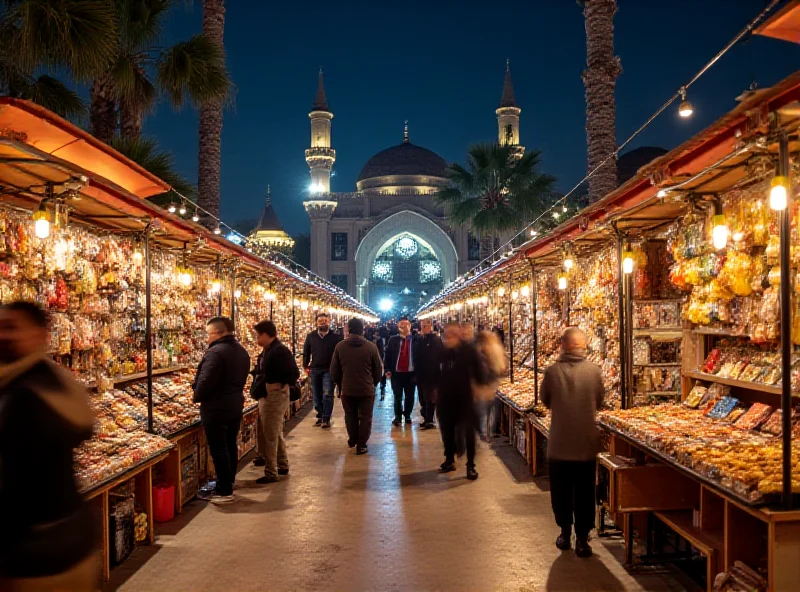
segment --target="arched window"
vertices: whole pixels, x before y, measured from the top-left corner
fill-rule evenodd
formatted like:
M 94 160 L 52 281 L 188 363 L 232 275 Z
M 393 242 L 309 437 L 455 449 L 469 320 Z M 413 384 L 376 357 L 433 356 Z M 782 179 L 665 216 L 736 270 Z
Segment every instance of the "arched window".
M 385 308 L 387 301 L 392 303 L 391 313 L 396 316 L 413 313 L 428 295 L 438 293 L 442 287 L 442 270 L 441 263 L 431 248 L 420 239 L 410 234 L 403 234 L 384 246 L 379 252 L 372 267 L 370 281 L 370 306 L 377 310 Z

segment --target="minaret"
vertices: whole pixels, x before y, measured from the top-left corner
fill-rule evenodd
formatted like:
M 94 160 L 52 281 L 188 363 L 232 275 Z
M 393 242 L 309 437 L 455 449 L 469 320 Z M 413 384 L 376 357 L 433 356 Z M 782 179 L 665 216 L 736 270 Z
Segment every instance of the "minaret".
M 330 193 L 330 184 L 331 170 L 335 160 L 335 150 L 331 148 L 331 121 L 334 114 L 329 110 L 324 87 L 323 72 L 320 68 L 317 91 L 312 110 L 309 114 L 311 122 L 311 147 L 305 151 L 305 157 L 310 169 L 311 177 L 310 191 L 312 195 Z
M 521 110 L 518 106 L 515 98 L 513 86 L 510 73 L 510 61 L 507 59 L 507 64 L 502 95 L 499 107 L 496 111 L 498 122 L 498 144 L 505 146 L 507 145 L 516 147 L 516 151 L 520 157 L 524 152 L 524 147 L 520 143 L 520 116 Z

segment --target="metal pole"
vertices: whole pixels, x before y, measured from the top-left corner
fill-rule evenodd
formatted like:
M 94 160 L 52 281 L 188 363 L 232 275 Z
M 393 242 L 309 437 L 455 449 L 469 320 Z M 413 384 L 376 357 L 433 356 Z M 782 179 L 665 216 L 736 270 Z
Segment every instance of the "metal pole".
M 514 342 L 513 319 L 513 298 L 511 295 L 511 285 L 509 285 L 509 337 L 510 359 L 509 369 L 510 375 L 510 382 L 514 384 L 514 368 L 515 364 L 514 353 Z
M 538 310 L 538 291 L 535 262 L 530 262 L 532 282 L 531 288 L 532 310 L 533 334 L 533 354 L 534 376 L 534 388 L 535 404 L 538 405 L 539 401 L 539 385 L 538 374 L 539 370 L 538 363 L 538 322 L 537 318 Z
M 221 265 L 220 258 L 218 255 L 217 262 L 216 277 L 219 281 L 220 288 L 218 293 L 217 304 L 217 316 L 222 316 L 222 283 Z
M 144 239 L 145 277 L 145 330 L 146 352 L 147 396 L 147 431 L 154 434 L 153 405 L 153 353 L 151 307 L 152 303 L 151 278 L 151 271 L 150 224 L 145 228 Z
M 231 271 L 231 292 L 230 296 L 231 316 L 232 321 L 235 328 L 236 318 L 236 300 L 235 295 L 236 281 L 235 266 Z
M 626 372 L 625 379 L 625 384 L 626 390 L 625 395 L 627 402 L 627 408 L 633 407 L 633 302 L 633 274 L 625 274 L 624 280 L 625 292 L 625 321 L 626 347 L 624 351 L 625 359 L 625 368 Z
M 791 286 L 790 251 L 791 233 L 790 222 L 792 206 L 791 191 L 787 191 L 787 208 L 779 213 L 780 231 L 780 311 L 782 386 L 781 392 L 782 422 L 782 476 L 783 480 L 782 499 L 783 510 L 792 510 L 792 457 L 791 453 L 792 441 L 791 425 L 792 403 L 791 359 L 792 355 L 791 332 Z M 779 137 L 779 151 L 778 174 L 788 179 L 790 175 L 788 140 L 786 133 L 782 131 Z
M 625 314 L 624 291 L 624 275 L 622 265 L 622 259 L 624 240 L 622 235 L 617 230 L 618 284 L 618 314 L 619 348 L 620 380 L 620 403 L 622 409 L 627 409 L 627 403 L 625 395 L 626 391 L 626 358 L 625 354 L 626 344 L 626 335 L 624 318 Z
M 269 316 L 269 320 L 273 320 L 274 304 L 274 303 L 271 299 L 270 303 Z
M 293 355 L 296 355 L 296 311 L 294 294 L 294 287 L 291 292 L 292 304 L 292 351 Z

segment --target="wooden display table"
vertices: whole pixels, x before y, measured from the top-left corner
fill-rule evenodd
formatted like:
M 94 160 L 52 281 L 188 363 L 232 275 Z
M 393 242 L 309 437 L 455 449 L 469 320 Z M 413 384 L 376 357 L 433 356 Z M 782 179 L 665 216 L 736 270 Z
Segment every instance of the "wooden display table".
M 611 434 L 609 453 L 599 455 L 598 464 L 610 473 L 608 504 L 611 514 L 622 518 L 627 560 L 632 560 L 634 517 L 650 513 L 697 549 L 707 560 L 707 590 L 711 590 L 716 573 L 729 570 L 737 559 L 754 568 L 764 565 L 767 569 L 768 589 L 775 592 L 796 589 L 800 578 L 800 511 L 777 511 L 763 507 L 701 475 L 606 425 L 600 424 Z

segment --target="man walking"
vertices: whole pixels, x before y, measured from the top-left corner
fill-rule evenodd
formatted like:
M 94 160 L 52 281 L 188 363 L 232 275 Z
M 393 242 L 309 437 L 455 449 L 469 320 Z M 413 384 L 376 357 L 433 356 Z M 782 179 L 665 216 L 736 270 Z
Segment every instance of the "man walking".
M 261 321 L 253 327 L 257 337 L 257 343 L 264 348 L 258 359 L 251 391 L 252 397 L 258 401 L 260 430 L 258 434 L 258 452 L 265 459 L 264 476 L 255 481 L 259 484 L 277 483 L 279 475 L 289 475 L 289 462 L 283 432 L 285 415 L 289 404 L 289 389 L 299 379 L 299 371 L 292 352 L 277 338 L 277 329 L 273 321 Z
M 331 373 L 334 383 L 339 385 L 348 436 L 348 446 L 356 448 L 356 454 L 361 455 L 367 452 L 367 443 L 371 434 L 376 387 L 383 374 L 383 367 L 377 347 L 363 337 L 364 329 L 363 321 L 355 317 L 348 322 L 349 336 L 336 346 L 331 366 Z
M 555 544 L 562 552 L 571 548 L 573 517 L 576 537 L 575 552 L 578 557 L 588 557 L 593 554 L 588 542 L 589 532 L 594 527 L 595 505 L 596 455 L 599 450 L 599 433 L 596 423 L 596 413 L 603 403 L 604 391 L 601 369 L 586 359 L 587 336 L 579 328 L 571 327 L 564 331 L 561 340 L 562 353 L 556 362 L 546 370 L 541 389 L 541 400 L 552 412 L 548 450 L 551 502 L 556 521 L 561 530 Z
M 317 414 L 317 420 L 314 427 L 329 428 L 334 405 L 334 386 L 330 373 L 330 367 L 335 347 L 342 340 L 342 336 L 330 330 L 330 316 L 326 313 L 319 313 L 316 317 L 317 329 L 308 334 L 305 340 L 303 351 L 303 367 L 309 375 L 313 396 L 314 407 Z
M 194 403 L 200 403 L 200 415 L 217 475 L 216 488 L 210 499 L 211 503 L 220 504 L 233 502 L 233 486 L 238 465 L 238 437 L 244 402 L 243 392 L 250 366 L 250 358 L 246 350 L 233 335 L 234 323 L 230 318 L 221 316 L 210 319 L 206 326 L 208 348 L 198 367 L 193 385 Z
M 444 334 L 444 348 L 441 355 L 441 372 L 438 390 L 438 405 L 439 423 L 444 446 L 445 460 L 440 467 L 440 473 L 455 472 L 455 456 L 465 443 L 467 457 L 466 474 L 468 480 L 475 480 L 479 477 L 475 467 L 477 416 L 474 402 L 473 385 L 486 383 L 486 371 L 474 343 L 464 340 L 462 327 L 456 322 L 447 325 Z
M 431 319 L 423 319 L 421 323 L 421 336 L 415 341 L 414 356 L 414 365 L 416 372 L 417 386 L 423 419 L 420 428 L 424 430 L 435 428 L 434 419 L 436 395 L 436 388 L 439 381 L 440 371 L 440 361 L 443 345 L 441 339 L 434 333 Z
M 394 396 L 394 411 L 395 417 L 393 423 L 397 428 L 401 425 L 401 417 L 405 417 L 406 424 L 411 425 L 411 416 L 414 405 L 415 375 L 414 370 L 414 339 L 411 333 L 411 324 L 407 317 L 402 317 L 397 325 L 398 335 L 392 336 L 388 343 L 385 356 L 386 362 L 387 378 L 391 380 L 391 384 Z

